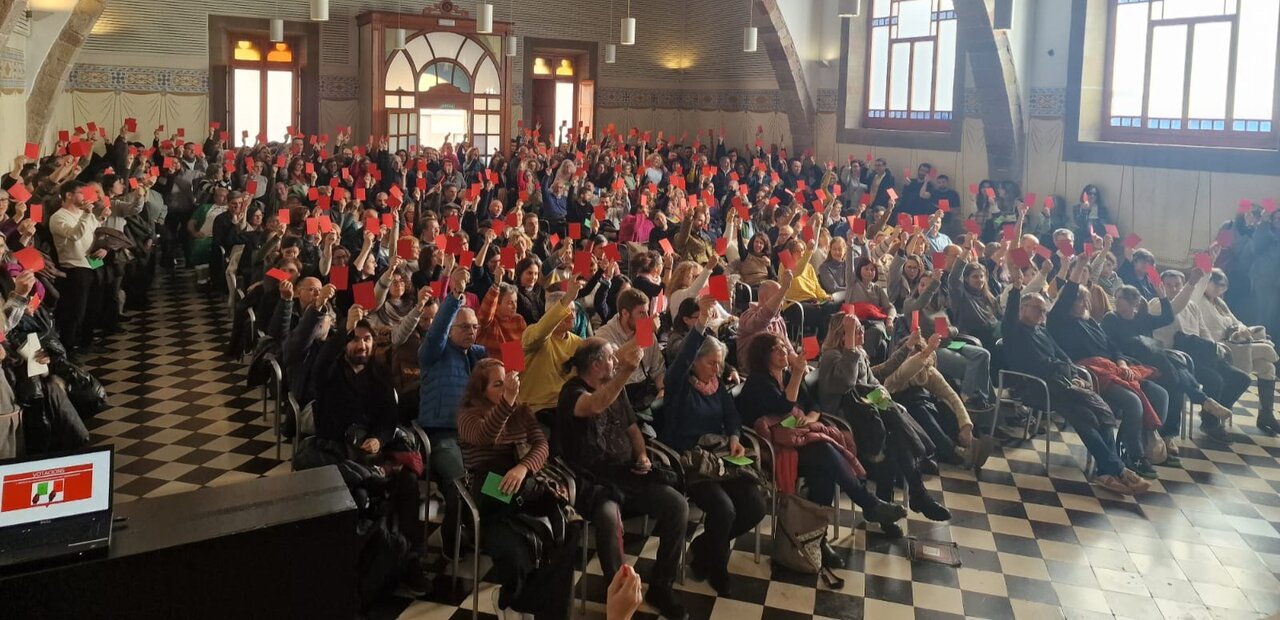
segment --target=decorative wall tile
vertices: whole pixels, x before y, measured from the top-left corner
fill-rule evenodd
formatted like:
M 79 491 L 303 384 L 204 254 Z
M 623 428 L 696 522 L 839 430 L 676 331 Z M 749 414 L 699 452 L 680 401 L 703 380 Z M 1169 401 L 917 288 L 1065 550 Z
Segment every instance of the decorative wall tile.
M 0 90 L 20 90 L 24 88 L 25 74 L 25 63 L 22 51 L 11 48 L 0 47 Z
M 977 89 L 967 88 L 964 92 L 964 112 L 966 117 L 973 118 L 980 117 L 980 108 L 979 97 Z
M 839 93 L 839 89 L 818 89 L 817 94 L 816 108 L 818 113 L 836 113 L 838 109 Z
M 782 110 L 781 96 L 777 90 L 692 90 L 666 89 L 640 89 L 616 87 L 604 87 L 599 89 L 597 96 L 597 105 L 602 108 L 672 109 L 774 112 Z
M 1066 88 L 1037 88 L 1032 90 L 1028 107 L 1032 117 L 1041 118 L 1059 118 L 1064 115 Z
M 209 75 L 207 70 L 187 69 L 177 69 L 157 67 L 116 66 L 89 64 L 76 64 L 72 68 L 65 87 L 69 90 L 99 90 L 141 92 L 163 92 L 193 94 L 206 94 L 209 89 Z
M 358 87 L 358 78 L 354 76 L 328 75 L 321 75 L 319 81 L 319 91 L 321 100 L 352 100 L 357 99 Z

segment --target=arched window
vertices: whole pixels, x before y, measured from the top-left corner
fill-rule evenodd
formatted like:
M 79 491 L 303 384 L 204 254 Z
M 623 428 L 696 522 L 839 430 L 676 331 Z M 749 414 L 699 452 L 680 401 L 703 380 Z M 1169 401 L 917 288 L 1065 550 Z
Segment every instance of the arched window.
M 950 132 L 955 98 L 957 23 L 953 0 L 872 0 L 868 37 L 867 105 L 864 126 L 874 128 Z
M 1280 29 L 1280 3 L 1275 0 L 1110 0 L 1109 47 L 1102 138 L 1114 141 L 1204 146 L 1275 147 L 1274 99 L 1277 61 L 1277 34 Z
M 501 144 L 502 86 L 496 55 L 484 38 L 475 38 L 455 32 L 415 33 L 409 37 L 403 51 L 388 50 L 384 87 L 384 100 L 387 111 L 389 143 L 392 149 L 408 148 L 416 144 L 435 145 L 448 133 L 456 142 L 462 133 L 470 133 L 470 142 L 486 156 Z
M 229 64 L 230 79 L 228 80 L 232 102 L 230 124 L 232 142 L 239 141 L 246 131 L 250 145 L 259 136 L 265 136 L 267 140 L 282 140 L 289 127 L 298 125 L 299 69 L 294 48 L 296 41 L 270 42 L 260 35 L 252 36 L 232 35 L 230 48 L 232 52 Z

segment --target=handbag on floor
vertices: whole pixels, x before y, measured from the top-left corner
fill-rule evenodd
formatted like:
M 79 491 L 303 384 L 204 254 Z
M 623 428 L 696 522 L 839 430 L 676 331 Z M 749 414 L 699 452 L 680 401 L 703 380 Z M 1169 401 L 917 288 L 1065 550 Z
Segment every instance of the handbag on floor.
M 773 546 L 771 557 L 774 564 L 790 570 L 806 574 L 818 574 L 830 589 L 842 589 L 845 583 L 832 570 L 823 566 L 822 546 L 827 537 L 827 528 L 834 516 L 834 508 L 823 506 L 794 495 L 781 495 L 778 504 L 778 522 L 772 538 Z

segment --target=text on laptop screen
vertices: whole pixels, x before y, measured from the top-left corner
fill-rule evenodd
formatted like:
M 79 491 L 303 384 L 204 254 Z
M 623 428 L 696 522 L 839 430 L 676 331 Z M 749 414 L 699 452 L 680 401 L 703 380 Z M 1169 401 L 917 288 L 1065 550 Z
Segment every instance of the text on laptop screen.
M 88 453 L 0 465 L 0 528 L 40 521 L 104 511 L 110 507 L 111 456 L 109 451 L 96 451 Z

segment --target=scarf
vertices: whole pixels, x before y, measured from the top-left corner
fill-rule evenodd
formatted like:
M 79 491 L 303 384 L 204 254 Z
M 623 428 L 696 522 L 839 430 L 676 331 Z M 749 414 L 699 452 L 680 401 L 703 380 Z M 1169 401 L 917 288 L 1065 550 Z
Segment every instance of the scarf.
M 710 381 L 704 382 L 700 381 L 696 376 L 690 375 L 690 382 L 697 392 L 698 392 L 704 396 L 711 396 L 717 392 L 719 388 L 719 382 L 717 377 L 713 377 Z

